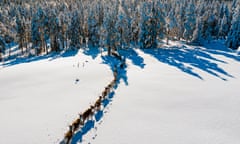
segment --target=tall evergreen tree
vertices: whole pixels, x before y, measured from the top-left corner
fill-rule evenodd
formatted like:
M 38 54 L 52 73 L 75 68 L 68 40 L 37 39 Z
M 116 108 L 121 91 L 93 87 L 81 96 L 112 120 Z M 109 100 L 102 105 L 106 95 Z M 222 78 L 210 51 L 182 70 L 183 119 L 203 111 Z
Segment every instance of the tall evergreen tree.
M 219 26 L 219 30 L 218 34 L 219 38 L 224 38 L 224 39 L 226 38 L 230 28 L 231 24 L 230 15 L 228 7 L 226 4 L 222 4 L 221 12 L 220 13 Z
M 82 30 L 81 26 L 82 28 L 81 22 L 82 14 L 81 14 L 77 11 L 75 11 L 72 16 L 70 28 L 69 26 L 69 35 L 71 42 L 70 40 L 70 45 L 71 49 L 75 49 L 75 48 L 79 49 L 82 43 L 81 43 L 83 40 L 83 36 L 80 34 L 84 33 L 80 31 Z
M 114 4 L 115 3 L 110 3 L 108 4 L 113 4 L 112 8 L 107 8 L 105 12 L 105 21 L 104 19 L 106 33 L 105 42 L 105 47 L 107 47 L 108 51 L 108 55 L 111 55 L 112 51 L 116 51 L 117 50 L 118 42 L 118 31 L 116 25 L 120 1 L 119 0 Z
M 155 6 L 155 2 L 144 2 L 143 6 L 142 4 L 141 21 L 141 25 L 140 42 L 140 47 L 143 48 L 156 48 L 157 46 L 157 37 L 159 36 L 158 33 L 159 32 L 158 30 L 160 26 L 159 16 L 159 12 L 157 8 Z
M 177 21 L 175 17 L 174 10 L 172 10 L 174 9 L 170 10 L 169 14 L 168 14 L 166 22 L 167 24 L 167 30 L 166 34 L 167 40 L 167 45 L 168 43 L 169 38 L 171 39 L 175 39 L 173 38 L 177 37 L 178 33 L 178 28 Z
M 2 37 L 0 37 L 0 63 L 3 59 L 3 56 L 5 52 L 5 43 Z
M 193 33 L 193 38 L 192 36 L 191 43 L 194 44 L 201 45 L 203 41 L 202 31 L 203 27 L 203 23 L 202 18 L 200 15 L 199 18 L 198 18 L 196 23 L 196 27 Z
M 33 45 L 33 47 L 37 49 L 35 49 L 37 54 L 39 54 L 43 52 L 45 48 L 44 46 L 46 46 L 44 39 L 44 24 L 45 14 L 42 8 L 40 7 L 39 7 L 37 12 L 35 14 L 32 19 L 31 26 L 32 30 L 30 31 L 33 33 L 31 33 Z
M 99 21 L 99 18 L 97 6 L 94 2 L 93 4 L 92 2 L 91 9 L 89 9 L 88 24 L 88 30 L 89 38 L 89 42 L 95 47 L 99 46 L 99 39 L 100 35 L 99 37 L 100 33 L 99 31 L 100 27 L 98 19 Z
M 49 31 L 50 41 L 51 51 L 55 51 L 56 52 L 60 51 L 60 41 L 59 43 L 60 37 L 60 22 L 55 10 L 53 8 L 50 12 L 49 20 L 49 24 L 50 28 Z
M 196 23 L 195 7 L 195 6 L 193 2 L 191 0 L 191 2 L 188 6 L 186 10 L 186 14 L 185 19 L 186 19 L 184 23 L 184 32 L 183 36 L 185 40 L 190 41 L 192 40 L 194 29 L 195 31 Z
M 240 45 L 240 3 L 238 0 L 238 4 L 237 2 L 236 7 L 233 13 L 232 21 L 230 30 L 228 34 L 228 36 L 226 42 L 227 47 L 234 49 L 238 49 L 238 48 Z
M 24 48 L 23 44 L 24 46 L 25 31 L 25 25 L 23 21 L 20 17 L 20 15 L 18 15 L 16 19 L 17 29 L 17 39 L 19 46 L 19 47 L 21 50 L 22 55 L 23 53 Z

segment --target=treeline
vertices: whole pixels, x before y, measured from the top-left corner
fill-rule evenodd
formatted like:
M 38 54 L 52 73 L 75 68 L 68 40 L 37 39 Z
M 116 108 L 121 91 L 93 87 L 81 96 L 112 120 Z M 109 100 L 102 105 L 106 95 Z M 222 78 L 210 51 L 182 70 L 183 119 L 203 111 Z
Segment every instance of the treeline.
M 78 49 L 84 45 L 87 44 L 93 47 L 100 47 L 107 48 L 109 54 L 114 50 L 121 48 L 128 48 L 130 44 L 134 44 L 138 45 L 142 48 L 156 48 L 161 40 L 184 40 L 189 43 L 200 44 L 205 40 L 209 41 L 213 39 L 225 39 L 228 47 L 235 49 L 239 47 L 240 43 L 240 0 L 229 1 L 209 0 L 204 1 L 194 0 L 105 0 L 30 0 L 0 0 L 0 60 L 2 55 L 6 50 L 9 44 L 13 42 L 17 43 L 22 54 L 34 54 L 34 55 L 47 53 L 53 51 L 58 51 L 70 49 Z

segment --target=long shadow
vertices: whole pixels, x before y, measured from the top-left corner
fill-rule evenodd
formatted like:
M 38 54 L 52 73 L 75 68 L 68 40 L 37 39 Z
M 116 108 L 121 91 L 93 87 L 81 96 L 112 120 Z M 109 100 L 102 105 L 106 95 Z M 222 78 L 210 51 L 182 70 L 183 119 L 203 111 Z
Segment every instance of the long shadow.
M 83 51 L 84 54 L 92 57 L 92 59 L 95 59 L 100 53 L 100 51 L 98 47 L 92 47 L 88 48 L 84 48 Z
M 103 108 L 105 108 L 109 105 L 113 98 L 115 94 L 115 93 L 113 90 L 108 96 L 107 98 L 102 101 Z
M 94 128 L 95 122 L 94 120 L 88 120 L 85 124 L 81 129 L 81 130 L 74 134 L 71 141 L 71 144 L 76 144 L 83 141 L 82 140 L 83 135 L 84 135 L 93 128 Z
M 117 80 L 117 84 L 119 84 L 122 79 L 127 86 L 128 84 L 127 69 L 127 65 L 121 68 L 120 69 L 119 64 L 121 64 L 121 61 L 112 56 L 108 56 L 108 55 L 106 56 L 102 56 L 103 64 L 105 64 L 109 66 L 113 73 L 117 65 L 118 69 L 118 73 L 119 75 Z M 125 50 L 124 49 L 118 50 L 118 52 L 123 58 L 125 60 L 127 59 L 131 61 L 134 65 L 139 67 L 143 69 L 144 68 L 146 64 L 145 65 L 144 60 L 135 50 L 135 49 L 130 48 Z M 116 85 L 115 87 L 116 89 L 118 85 Z
M 40 56 L 32 56 L 25 58 L 14 58 L 4 62 L 5 63 L 1 64 L 2 66 L 7 67 L 16 65 L 24 63 L 28 63 L 42 60 L 49 59 L 49 61 L 50 61 L 63 57 L 61 58 L 66 57 L 70 57 L 75 56 L 78 52 L 78 50 L 67 50 L 69 51 L 64 51 L 59 53 L 53 52 L 46 55 Z
M 175 67 L 186 73 L 202 80 L 203 80 L 203 77 L 198 73 L 194 71 L 195 68 L 199 69 L 208 73 L 225 81 L 227 80 L 227 79 L 219 75 L 220 74 L 224 75 L 224 76 L 233 78 L 233 76 L 220 67 L 218 65 L 216 62 L 227 63 L 223 61 L 213 57 L 208 53 L 199 49 L 189 49 L 184 46 L 182 47 L 173 47 L 169 49 L 160 49 L 162 48 L 156 49 L 144 49 L 143 52 L 150 55 L 154 57 L 159 61 Z
M 132 61 L 133 64 L 143 69 L 144 68 L 146 64 L 145 65 L 144 60 L 135 50 L 135 49 L 130 48 L 126 50 L 119 50 L 120 55 L 124 56 L 124 58 L 126 58 Z
M 240 59 L 239 54 L 240 54 L 239 52 L 236 56 L 236 51 L 234 51 L 230 49 L 225 46 L 223 45 L 225 44 L 218 42 L 214 42 L 213 40 L 213 42 L 206 44 L 203 46 L 207 49 L 203 49 L 204 52 L 207 52 L 213 54 L 222 56 L 226 57 L 230 59 L 232 59 L 236 61 L 240 62 Z
M 107 56 L 109 55 L 105 56 L 102 56 L 103 64 L 105 64 L 109 66 L 113 73 L 115 69 L 117 66 L 118 74 L 117 83 L 115 87 L 115 90 L 120 82 L 120 80 L 123 80 L 125 84 L 125 85 L 129 85 L 128 84 L 127 69 L 126 71 L 127 66 L 126 66 L 123 68 L 119 68 L 120 61 L 114 57 L 112 56 Z
M 103 112 L 104 111 L 100 110 L 95 114 L 95 118 L 96 122 L 99 122 L 103 117 Z
M 91 129 L 93 129 L 95 125 L 95 121 L 93 120 L 88 120 L 81 129 L 74 134 L 71 141 L 71 144 L 76 144 L 83 141 L 82 140 L 82 139 L 84 135 L 88 133 Z M 109 93 L 107 97 L 102 101 L 103 109 L 98 111 L 95 113 L 93 117 L 95 118 L 96 122 L 98 122 L 103 118 L 104 114 L 103 110 L 104 110 L 105 107 L 106 109 L 106 106 L 110 104 L 110 100 L 111 102 L 113 97 L 114 97 L 115 93 L 113 90 L 111 93 Z M 62 142 L 64 141 L 60 142 L 60 144 L 65 144 Z

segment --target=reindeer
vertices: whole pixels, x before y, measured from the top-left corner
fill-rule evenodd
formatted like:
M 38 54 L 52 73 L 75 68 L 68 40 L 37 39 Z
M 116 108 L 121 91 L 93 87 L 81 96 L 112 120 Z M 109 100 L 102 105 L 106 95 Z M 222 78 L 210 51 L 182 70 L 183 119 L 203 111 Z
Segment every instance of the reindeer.
M 111 90 L 114 86 L 115 82 L 113 81 L 112 80 L 108 86 L 109 89 Z
M 108 95 L 110 93 L 111 89 L 111 87 L 107 86 L 106 88 Z
M 107 91 L 106 87 L 102 93 L 102 97 L 105 99 L 108 94 Z
M 122 60 L 122 57 L 116 52 L 112 52 L 111 54 L 115 57 L 120 60 Z
M 73 135 L 73 128 L 71 124 L 69 127 L 69 129 L 67 133 L 65 133 L 64 139 L 66 142 L 66 144 L 70 144 L 71 139 Z
M 123 69 L 124 69 L 125 65 L 126 65 L 125 62 L 126 61 L 122 61 L 120 65 L 120 68 Z
M 105 87 L 104 92 L 103 90 L 102 94 L 104 100 L 110 92 L 110 87 L 106 86 L 108 87 Z
M 73 122 L 72 124 L 73 130 L 74 133 L 79 127 L 80 123 L 80 118 L 78 118 L 74 121 Z
M 91 105 L 90 108 L 87 109 L 84 113 L 80 114 L 79 113 L 80 120 L 80 124 L 83 125 L 86 123 L 84 122 L 90 118 L 92 118 L 92 117 L 94 113 L 94 106 Z
M 112 89 L 113 88 L 116 82 L 114 80 L 112 81 L 111 82 L 109 85 Z
M 117 73 L 118 75 L 117 70 L 118 69 L 114 69 L 113 76 L 114 74 L 114 81 L 118 80 L 117 79 Z
M 94 105 L 94 107 L 95 107 L 97 111 L 101 110 L 101 105 L 103 98 L 104 97 L 100 96 L 99 97 L 96 101 Z

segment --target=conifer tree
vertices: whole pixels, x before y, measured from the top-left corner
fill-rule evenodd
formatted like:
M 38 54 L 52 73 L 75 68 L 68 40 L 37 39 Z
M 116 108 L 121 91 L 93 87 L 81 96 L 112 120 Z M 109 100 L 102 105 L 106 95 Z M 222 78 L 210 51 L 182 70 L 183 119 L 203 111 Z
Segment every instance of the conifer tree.
M 5 44 L 4 40 L 0 37 L 0 63 L 3 59 L 3 56 L 5 52 Z
M 92 46 L 96 47 L 99 46 L 99 27 L 100 29 L 99 20 L 98 22 L 99 16 L 97 10 L 97 5 L 94 3 L 92 3 L 90 7 L 92 8 L 90 9 L 89 10 L 88 23 L 88 27 L 89 41 L 92 45 Z
M 195 6 L 193 2 L 191 0 L 191 2 L 188 6 L 186 10 L 186 14 L 185 19 L 186 19 L 184 23 L 184 31 L 183 35 L 184 39 L 188 41 L 188 42 L 192 40 L 194 29 L 195 31 L 196 23 L 195 7 Z
M 21 50 L 22 55 L 23 53 L 24 46 L 23 48 L 24 43 L 25 31 L 25 26 L 23 21 L 20 17 L 20 15 L 18 15 L 16 19 L 17 29 L 17 35 L 18 41 L 17 39 L 19 46 L 19 47 Z
M 81 41 L 83 40 L 83 36 L 80 34 L 82 33 L 81 30 L 82 30 L 81 28 L 82 26 L 80 20 L 83 17 L 81 17 L 82 15 L 77 11 L 75 11 L 72 16 L 71 20 L 71 24 L 69 28 L 69 36 L 71 41 L 70 42 L 70 47 L 71 49 L 75 49 L 75 48 L 79 49 L 81 45 Z
M 238 48 L 240 45 L 240 2 L 238 2 L 237 4 L 236 2 L 236 7 L 233 13 L 233 15 L 231 25 L 230 32 L 229 30 L 228 36 L 226 42 L 227 47 L 234 49 L 238 49 Z
M 44 50 L 45 43 L 44 38 L 44 21 L 45 15 L 43 9 L 40 7 L 39 7 L 37 12 L 34 15 L 32 19 L 31 26 L 31 32 L 33 33 L 31 33 L 33 45 L 34 49 L 35 47 L 36 54 L 39 54 L 43 52 Z

